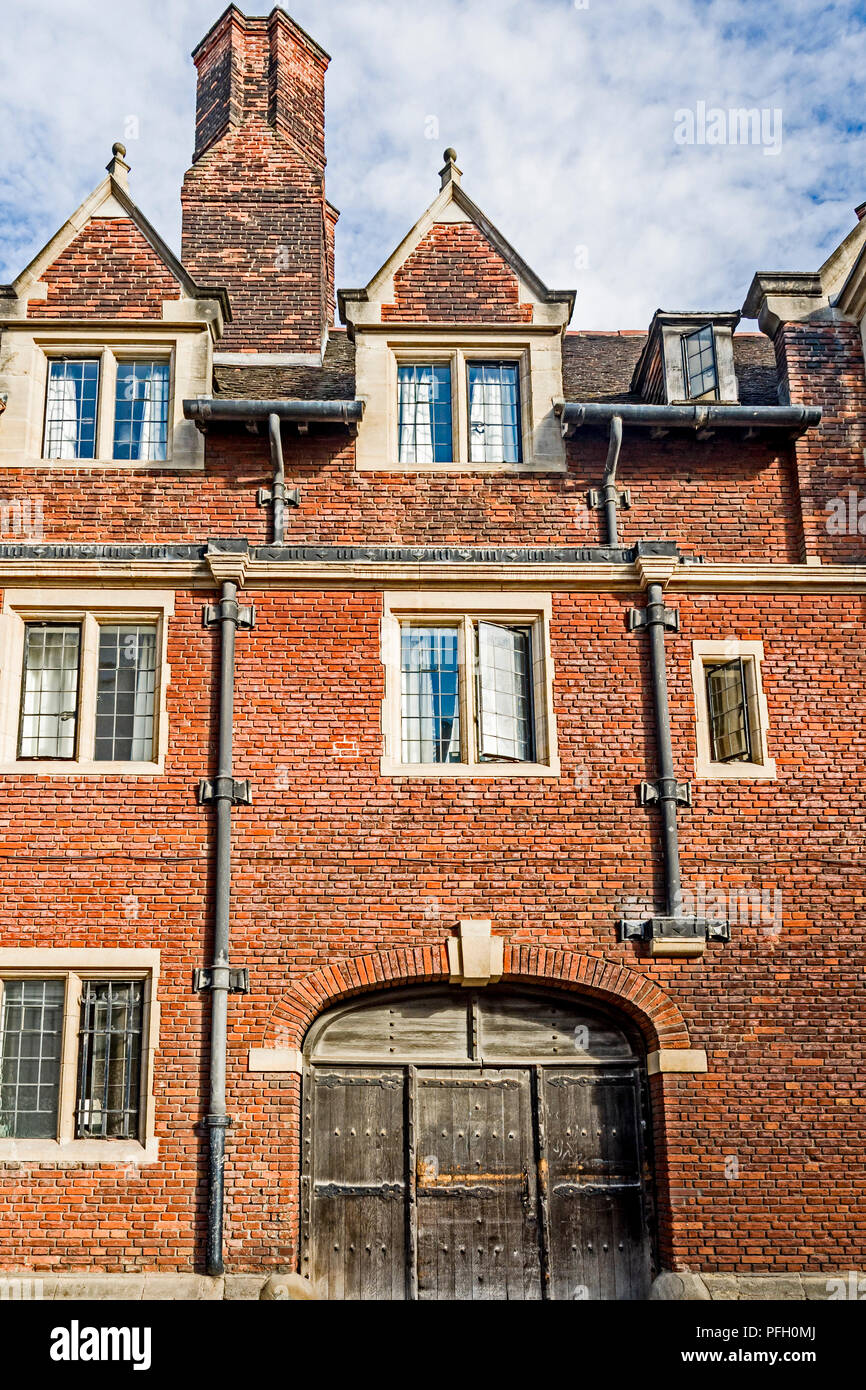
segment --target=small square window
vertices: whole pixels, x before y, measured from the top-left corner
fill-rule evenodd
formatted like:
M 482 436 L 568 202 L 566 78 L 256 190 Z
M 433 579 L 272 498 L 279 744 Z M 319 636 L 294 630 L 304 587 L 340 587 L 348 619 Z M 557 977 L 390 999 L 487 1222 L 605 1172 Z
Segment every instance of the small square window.
M 96 441 L 97 405 L 99 390 L 99 359 L 76 358 L 72 359 L 50 359 L 48 370 L 43 457 L 55 459 L 91 459 L 95 457 Z
M 415 463 L 450 462 L 453 454 L 452 433 L 452 401 L 451 370 L 449 365 L 422 364 L 398 366 L 399 418 L 398 458 L 400 462 Z
M 519 371 L 517 362 L 470 362 L 468 366 L 469 454 L 471 462 L 516 463 L 522 461 L 519 379 Z
M 163 461 L 167 458 L 169 396 L 169 362 L 156 360 L 122 361 L 117 362 L 114 429 L 113 457 L 117 459 Z
M 715 352 L 714 331 L 712 325 L 707 325 L 683 337 L 683 351 L 684 367 L 688 396 L 692 398 L 700 398 L 712 393 L 715 397 L 718 392 L 718 377 Z

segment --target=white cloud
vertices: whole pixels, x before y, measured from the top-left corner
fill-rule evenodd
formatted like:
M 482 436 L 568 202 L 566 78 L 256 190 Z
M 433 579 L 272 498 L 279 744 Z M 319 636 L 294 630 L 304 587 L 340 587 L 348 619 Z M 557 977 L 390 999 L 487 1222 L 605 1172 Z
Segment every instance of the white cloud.
M 333 56 L 328 82 L 328 194 L 343 212 L 338 228 L 337 284 L 363 285 L 433 198 L 444 145 L 456 145 L 467 190 L 550 286 L 578 288 L 576 327 L 644 327 L 655 307 L 736 307 L 756 269 L 814 269 L 853 224 L 853 205 L 866 197 L 860 75 L 866 66 L 866 28 L 859 4 L 798 0 L 762 8 L 747 0 L 590 0 L 586 10 L 567 0 L 441 0 L 418 7 L 400 0 L 295 0 L 288 10 Z M 179 245 L 179 187 L 192 150 L 195 74 L 188 53 L 220 12 L 209 0 L 163 0 L 107 6 L 103 0 L 34 0 L 7 25 L 0 61 L 0 278 L 12 278 L 97 182 L 115 139 L 126 137 L 135 199 L 171 244 Z M 676 145 L 673 139 L 675 112 L 705 106 L 781 109 L 783 139 L 779 157 L 767 157 L 759 146 Z M 575 247 L 586 247 L 587 267 L 575 265 Z M 438 119 L 438 136 L 429 140 L 429 116 Z

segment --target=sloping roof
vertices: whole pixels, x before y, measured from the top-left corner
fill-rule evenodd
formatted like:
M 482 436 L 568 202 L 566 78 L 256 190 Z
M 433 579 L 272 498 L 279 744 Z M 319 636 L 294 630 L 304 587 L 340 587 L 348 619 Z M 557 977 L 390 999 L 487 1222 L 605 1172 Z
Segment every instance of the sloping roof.
M 246 399 L 350 400 L 355 398 L 354 346 L 344 329 L 331 329 L 323 366 L 214 366 L 214 391 L 231 398 Z M 563 393 L 566 401 L 640 401 L 639 397 L 628 391 L 633 372 L 647 336 L 643 331 L 601 332 L 568 332 L 563 339 Z M 772 344 L 763 334 L 734 334 L 734 354 L 741 404 L 778 404 L 776 363 Z
M 235 399 L 266 400 L 351 400 L 355 398 L 354 344 L 349 341 L 345 330 L 331 329 L 322 366 L 243 366 L 214 364 L 214 392 Z
M 629 389 L 635 367 L 648 335 L 641 331 L 601 332 L 568 332 L 563 341 L 563 394 L 566 401 L 601 402 L 618 401 L 640 403 L 641 397 Z M 740 404 L 779 404 L 777 390 L 778 375 L 772 343 L 762 334 L 735 334 L 733 339 L 735 368 L 739 386 Z

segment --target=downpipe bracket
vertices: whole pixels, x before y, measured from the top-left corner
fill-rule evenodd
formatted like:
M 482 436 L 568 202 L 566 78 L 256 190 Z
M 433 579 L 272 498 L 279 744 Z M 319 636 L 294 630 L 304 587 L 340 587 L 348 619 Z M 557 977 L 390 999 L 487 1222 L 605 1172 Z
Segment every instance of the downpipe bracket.
M 606 503 L 605 490 L 593 488 L 587 492 L 587 504 L 590 509 L 597 510 L 602 509 Z M 619 508 L 629 509 L 632 504 L 631 491 L 628 487 L 622 490 L 615 490 L 614 500 Z
M 203 779 L 199 782 L 197 792 L 197 800 L 200 805 L 215 802 L 221 799 L 230 800 L 233 805 L 251 805 L 253 800 L 252 793 L 252 782 L 248 779 L 236 779 L 229 777 L 218 777 L 213 779 Z
M 691 917 L 655 916 L 645 919 L 628 918 L 619 921 L 620 940 L 655 941 L 698 941 L 717 940 L 726 942 L 730 940 L 730 922 Z
M 238 994 L 248 994 L 250 990 L 249 967 L 230 968 L 224 967 L 211 967 L 195 968 L 193 972 L 193 992 L 200 993 L 214 989 L 214 974 L 216 968 L 228 973 L 228 992 Z
M 692 793 L 691 784 L 686 782 L 682 783 L 672 778 L 661 778 L 654 782 L 644 781 L 640 783 L 640 805 L 645 806 L 659 805 L 662 801 L 674 801 L 677 805 L 692 806 Z
M 239 605 L 235 599 L 224 599 L 214 605 L 209 604 L 204 606 L 202 610 L 202 626 L 206 628 L 220 623 L 225 620 L 232 621 L 238 629 L 250 630 L 255 627 L 256 616 L 254 606 Z
M 679 610 L 667 608 L 662 604 L 651 603 L 644 608 L 631 608 L 628 612 L 628 630 L 631 632 L 647 628 L 660 623 L 664 629 L 676 632 L 680 631 Z
M 269 488 L 261 487 L 257 490 L 256 497 L 256 503 L 258 507 L 265 507 L 271 504 L 273 500 L 273 490 Z M 294 507 L 300 507 L 300 489 L 296 487 L 291 488 L 287 487 L 284 493 L 284 501 L 286 505 Z

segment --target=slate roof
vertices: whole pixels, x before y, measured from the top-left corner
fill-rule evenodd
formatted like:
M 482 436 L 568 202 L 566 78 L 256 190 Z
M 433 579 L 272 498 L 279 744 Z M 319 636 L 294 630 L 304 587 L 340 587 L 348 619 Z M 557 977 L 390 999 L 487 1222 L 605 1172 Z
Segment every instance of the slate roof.
M 355 394 L 354 347 L 344 330 L 332 328 L 322 367 L 284 366 L 214 366 L 214 391 L 227 397 L 241 399 L 352 400 Z M 629 391 L 632 375 L 647 336 L 644 331 L 596 332 L 568 332 L 563 342 L 563 388 L 566 401 L 637 401 L 641 398 Z M 734 354 L 741 404 L 778 405 L 776 364 L 772 343 L 761 334 L 734 334 Z

